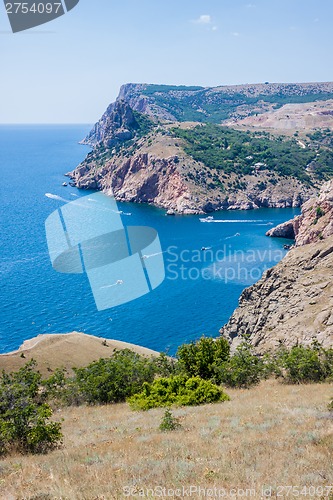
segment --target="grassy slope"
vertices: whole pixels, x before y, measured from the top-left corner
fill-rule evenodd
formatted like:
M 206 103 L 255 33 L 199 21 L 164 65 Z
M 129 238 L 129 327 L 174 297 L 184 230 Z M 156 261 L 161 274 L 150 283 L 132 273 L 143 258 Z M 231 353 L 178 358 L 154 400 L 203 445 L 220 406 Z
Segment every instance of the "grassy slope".
M 155 351 L 123 342 L 108 339 L 105 346 L 102 340 L 104 339 L 84 334 L 75 332 L 67 334 L 42 335 L 24 343 L 18 351 L 0 356 L 0 370 L 15 371 L 26 364 L 32 358 L 36 360 L 38 364 L 38 370 L 44 375 L 49 376 L 49 371 L 63 366 L 71 372 L 71 367 L 83 367 L 96 360 L 112 356 L 115 349 L 122 349 L 129 348 L 141 354 L 149 356 L 157 354 Z M 24 357 L 20 357 L 23 352 Z
M 59 419 L 63 418 L 64 447 L 46 456 L 11 456 L 1 462 L 0 497 L 8 500 L 18 498 L 61 499 L 110 499 L 123 498 L 122 488 L 128 485 L 140 488 L 152 488 L 159 485 L 171 488 L 194 485 L 209 488 L 255 488 L 257 492 L 255 498 L 260 498 L 259 490 L 263 485 L 325 486 L 333 484 L 333 419 L 326 409 L 328 403 L 333 394 L 332 384 L 288 386 L 270 380 L 251 390 L 228 390 L 232 401 L 215 405 L 174 410 L 174 414 L 181 418 L 182 430 L 162 434 L 158 429 L 164 410 L 159 409 L 144 413 L 131 412 L 126 404 L 101 407 L 75 408 L 66 409 L 55 415 Z

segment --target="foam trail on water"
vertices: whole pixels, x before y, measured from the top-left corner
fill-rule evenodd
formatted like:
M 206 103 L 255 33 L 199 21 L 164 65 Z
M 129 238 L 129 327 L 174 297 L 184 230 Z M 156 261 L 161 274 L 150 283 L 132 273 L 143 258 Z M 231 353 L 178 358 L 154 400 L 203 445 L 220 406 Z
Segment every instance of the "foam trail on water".
M 116 286 L 118 286 L 123 284 L 123 280 L 117 280 L 117 282 L 113 284 L 101 287 L 100 289 L 106 289 Z
M 156 253 L 149 255 L 143 255 L 142 258 L 143 259 L 145 260 L 146 259 L 157 256 L 161 255 L 167 252 L 164 251 L 162 252 Z
M 60 196 L 49 193 L 45 193 L 45 196 L 50 199 L 55 199 L 53 200 L 61 201 L 67 203 L 71 201 L 66 199 L 65 199 Z
M 207 223 L 261 223 L 266 222 L 263 220 L 212 220 Z
M 57 195 L 50 193 L 44 193 L 47 198 L 66 203 L 70 203 L 75 201 L 69 200 Z M 122 213 L 99 205 L 98 204 L 97 209 L 102 212 L 111 212 L 119 214 Z M 77 203 L 76 206 L 80 206 L 87 210 L 87 205 L 83 204 Z M 91 202 L 98 203 L 98 201 L 88 197 L 88 201 Z M 74 195 L 72 196 L 76 196 L 78 195 Z
M 227 240 L 240 236 L 240 233 L 237 233 L 231 236 L 226 237 L 225 240 Z

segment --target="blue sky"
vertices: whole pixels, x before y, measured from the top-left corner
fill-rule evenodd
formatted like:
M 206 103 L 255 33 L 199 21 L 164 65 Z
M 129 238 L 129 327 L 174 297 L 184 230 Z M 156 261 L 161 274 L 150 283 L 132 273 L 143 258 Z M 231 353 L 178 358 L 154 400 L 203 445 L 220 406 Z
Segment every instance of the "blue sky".
M 80 0 L 78 6 L 64 16 L 48 24 L 29 31 L 12 35 L 2 2 L 0 6 L 0 57 L 1 64 L 0 87 L 0 123 L 93 123 L 98 119 L 108 105 L 117 96 L 120 85 L 127 82 L 138 82 L 211 86 L 268 81 L 275 82 L 333 81 L 332 51 L 333 47 L 333 0 L 123 0 L 119 2 L 112 0 Z

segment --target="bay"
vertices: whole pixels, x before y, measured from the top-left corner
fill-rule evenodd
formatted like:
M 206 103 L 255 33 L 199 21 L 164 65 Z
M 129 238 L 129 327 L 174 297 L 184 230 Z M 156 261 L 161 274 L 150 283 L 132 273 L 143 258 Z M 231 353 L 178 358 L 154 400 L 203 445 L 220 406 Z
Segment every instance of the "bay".
M 60 333 L 78 331 L 106 338 L 122 340 L 173 354 L 181 343 L 196 339 L 203 334 L 215 336 L 236 307 L 242 290 L 259 279 L 263 271 L 275 264 L 285 255 L 284 240 L 267 238 L 264 233 L 272 226 L 289 219 L 298 213 L 299 209 L 267 209 L 214 213 L 212 218 L 219 223 L 201 223 L 202 216 L 183 216 L 165 217 L 165 211 L 148 205 L 119 204 L 119 210 L 132 215 L 122 215 L 123 224 L 155 227 L 160 236 L 166 269 L 166 279 L 156 290 L 132 302 L 101 312 L 97 311 L 87 278 L 83 275 L 62 275 L 53 270 L 49 259 L 44 226 L 46 218 L 65 203 L 55 197 L 70 201 L 88 194 L 71 187 L 63 187 L 64 174 L 76 167 L 89 151 L 88 147 L 77 144 L 90 129 L 90 125 L 43 126 L 0 126 L 0 232 L 0 352 L 7 352 L 19 347 L 23 341 L 44 333 Z M 54 198 L 46 197 L 46 193 L 53 194 Z

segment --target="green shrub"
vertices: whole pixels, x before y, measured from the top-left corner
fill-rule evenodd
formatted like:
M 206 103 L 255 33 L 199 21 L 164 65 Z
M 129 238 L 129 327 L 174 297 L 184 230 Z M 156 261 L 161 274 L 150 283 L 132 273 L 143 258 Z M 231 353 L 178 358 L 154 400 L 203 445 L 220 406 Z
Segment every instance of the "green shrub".
M 159 428 L 162 432 L 172 431 L 177 430 L 181 428 L 181 425 L 178 418 L 174 417 L 170 409 L 168 409 L 170 408 L 166 409 L 164 414 L 160 425 Z
M 331 374 L 332 366 L 332 358 L 330 352 L 323 350 L 317 346 L 313 347 L 295 346 L 291 350 L 281 349 L 277 357 L 277 365 L 278 369 L 277 376 L 283 378 L 286 382 L 296 384 L 314 382 L 320 382 L 326 379 Z
M 329 411 L 333 411 L 333 400 L 329 403 L 328 408 Z
M 12 449 L 22 452 L 44 453 L 60 445 L 62 438 L 60 423 L 50 422 L 49 420 L 52 415 L 52 409 L 44 402 L 45 394 L 40 390 L 41 374 L 35 370 L 36 363 L 32 360 L 17 372 L 7 374 L 3 371 L 0 381 L 0 442 L 1 452 L 4 453 Z
M 68 377 L 65 369 L 61 368 L 55 370 L 49 378 L 42 381 L 42 384 L 48 401 L 52 406 L 57 408 L 61 406 L 79 406 L 85 402 L 84 396 L 80 390 L 80 386 L 73 377 Z
M 147 410 L 157 407 L 168 407 L 172 405 L 187 406 L 192 406 L 229 400 L 229 397 L 224 393 L 222 389 L 211 382 L 197 377 L 188 378 L 183 375 L 179 375 L 169 378 L 162 378 L 155 380 L 152 384 L 144 383 L 142 392 L 128 399 L 128 401 L 132 409 L 141 410 Z
M 140 391 L 144 382 L 152 382 L 156 372 L 156 368 L 153 361 L 131 351 L 127 349 L 116 352 L 110 359 L 102 359 L 92 363 L 85 368 L 75 369 L 75 384 L 77 384 L 79 391 L 86 402 L 94 404 L 103 403 L 101 404 L 121 402 L 126 400 L 126 398 Z
M 233 356 L 225 363 L 220 368 L 220 375 L 222 382 L 231 387 L 248 388 L 259 383 L 262 378 L 266 375 L 265 370 L 265 365 L 262 359 L 254 354 L 252 346 L 245 340 L 236 350 Z
M 167 377 L 175 375 L 179 370 L 178 364 L 176 359 L 169 357 L 164 353 L 160 353 L 160 355 L 153 360 L 153 364 L 154 364 L 156 370 L 156 374 L 157 374 L 162 377 Z
M 178 349 L 177 354 L 179 365 L 179 370 L 186 375 L 190 377 L 200 377 L 206 380 L 211 380 L 217 383 L 221 382 L 219 374 L 221 364 L 222 364 L 229 359 L 230 351 L 230 346 L 226 339 L 222 338 L 215 339 L 203 336 L 199 341 L 183 345 Z

